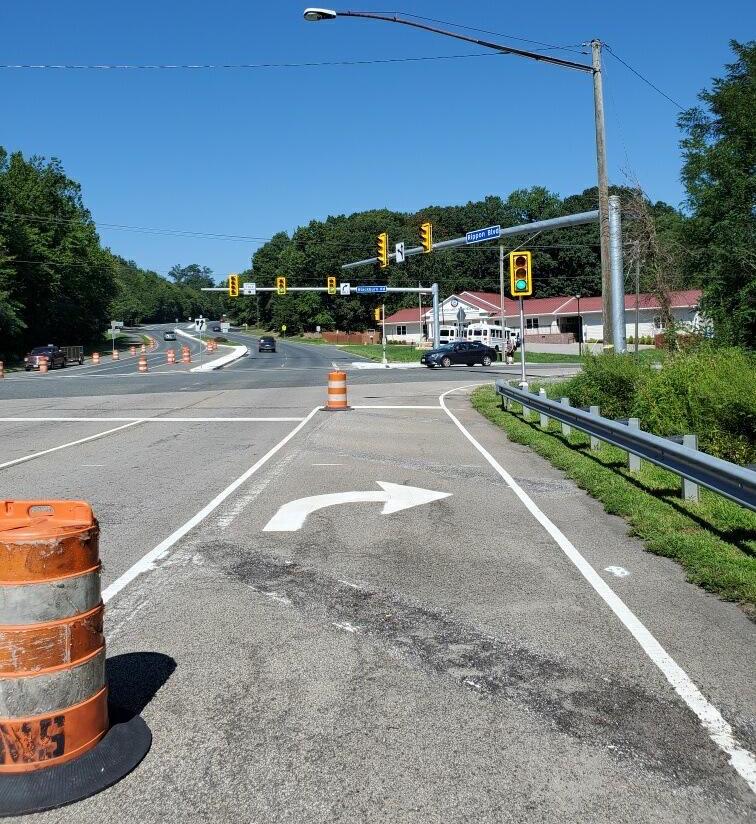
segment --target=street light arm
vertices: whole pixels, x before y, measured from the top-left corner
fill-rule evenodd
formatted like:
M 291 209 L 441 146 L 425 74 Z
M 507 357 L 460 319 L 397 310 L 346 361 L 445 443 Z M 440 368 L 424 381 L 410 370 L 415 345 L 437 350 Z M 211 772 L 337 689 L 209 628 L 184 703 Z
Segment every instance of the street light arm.
M 442 35 L 491 49 L 506 54 L 511 54 L 524 57 L 538 61 L 583 71 L 589 73 L 593 73 L 594 69 L 592 65 L 579 63 L 499 44 L 431 26 L 421 23 L 405 19 L 395 15 L 387 15 L 370 12 L 348 11 L 335 11 L 337 17 L 354 17 L 371 19 L 400 24 Z

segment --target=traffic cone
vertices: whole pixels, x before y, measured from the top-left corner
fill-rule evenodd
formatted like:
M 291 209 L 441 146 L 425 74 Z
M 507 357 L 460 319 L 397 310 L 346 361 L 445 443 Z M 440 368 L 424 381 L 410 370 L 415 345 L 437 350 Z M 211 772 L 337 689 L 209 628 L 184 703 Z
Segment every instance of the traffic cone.
M 151 733 L 139 715 L 111 726 L 105 672 L 104 608 L 100 592 L 99 527 L 89 504 L 83 501 L 32 501 L 0 500 L 0 788 L 0 816 L 19 815 L 57 807 L 88 797 L 120 780 L 140 762 L 151 746 Z
M 341 371 L 331 371 L 328 376 L 327 402 L 324 411 L 344 411 L 350 409 L 347 400 L 347 376 L 345 372 Z

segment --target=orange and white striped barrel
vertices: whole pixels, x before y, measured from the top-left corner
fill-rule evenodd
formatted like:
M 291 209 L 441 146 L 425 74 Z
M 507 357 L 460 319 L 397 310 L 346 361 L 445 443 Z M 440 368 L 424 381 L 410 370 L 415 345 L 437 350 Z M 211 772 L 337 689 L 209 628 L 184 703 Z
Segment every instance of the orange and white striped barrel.
M 182 363 L 186 364 L 191 363 L 191 352 L 189 347 L 182 347 Z
M 345 372 L 341 371 L 331 371 L 328 376 L 327 402 L 325 408 L 328 411 L 332 411 L 349 410 L 347 399 L 347 376 Z
M 176 363 L 176 354 L 174 349 L 168 349 L 166 354 L 167 356 L 167 364 L 172 365 Z
M 146 357 L 144 355 L 140 355 L 138 363 L 138 370 L 140 373 L 144 373 L 148 371 L 148 365 Z
M 120 358 L 119 351 L 117 350 L 113 350 L 112 353 L 112 360 L 119 360 Z
M 48 360 L 46 356 L 42 355 L 38 357 L 38 368 L 40 373 L 48 373 Z
M 4 364 L 1 360 L 0 363 L 0 379 L 4 379 L 5 378 L 4 369 Z
M 0 500 L 0 774 L 23 773 L 58 765 L 84 754 L 98 743 L 108 729 L 107 691 L 105 683 L 105 645 L 103 633 L 103 606 L 100 593 L 99 528 L 89 504 L 82 501 L 28 501 Z
M 143 343 L 140 350 L 142 354 L 146 353 L 147 349 L 146 344 Z
M 137 346 L 133 345 L 131 346 L 130 347 L 130 355 L 135 356 L 136 354 L 136 347 Z
M 92 355 L 92 363 L 96 365 L 100 364 L 100 361 L 101 357 L 99 352 L 93 352 Z

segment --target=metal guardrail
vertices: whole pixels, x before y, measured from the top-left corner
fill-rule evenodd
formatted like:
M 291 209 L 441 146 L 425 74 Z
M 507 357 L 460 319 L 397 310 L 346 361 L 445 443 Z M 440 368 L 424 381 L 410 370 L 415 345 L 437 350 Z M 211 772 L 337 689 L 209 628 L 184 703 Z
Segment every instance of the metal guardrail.
M 551 400 L 543 396 L 513 386 L 499 378 L 496 382 L 496 392 L 503 397 L 521 404 L 526 408 L 615 446 L 672 472 L 687 480 L 705 487 L 756 512 L 756 472 L 694 449 L 688 448 L 672 440 L 649 433 L 592 413 Z

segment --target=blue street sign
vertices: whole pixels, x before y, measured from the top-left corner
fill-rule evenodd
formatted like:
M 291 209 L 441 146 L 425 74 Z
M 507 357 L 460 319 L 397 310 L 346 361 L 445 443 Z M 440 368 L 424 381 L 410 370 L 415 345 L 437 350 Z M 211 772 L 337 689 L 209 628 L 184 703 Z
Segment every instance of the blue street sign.
M 383 293 L 387 292 L 387 285 L 358 285 L 354 290 L 355 292 L 360 294 L 371 293 Z
M 500 238 L 501 234 L 501 226 L 499 225 L 489 227 L 469 232 L 467 232 L 465 240 L 466 244 L 470 244 Z

